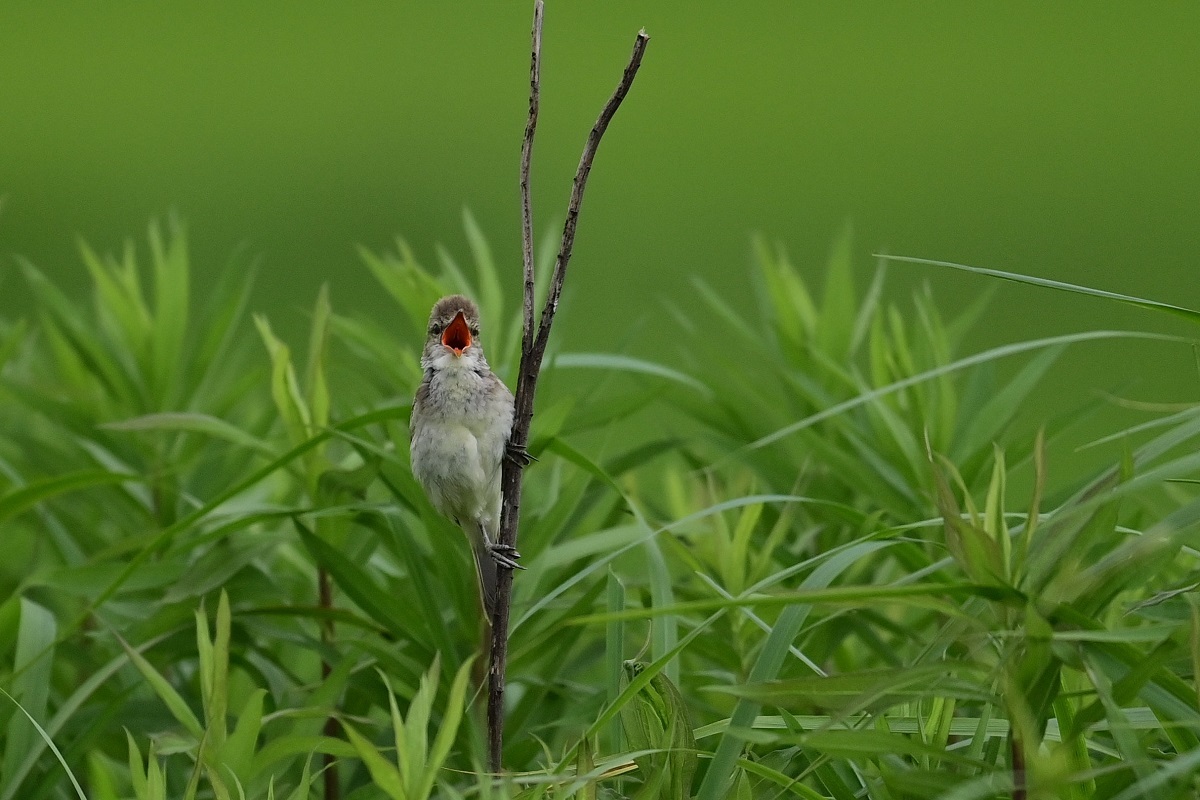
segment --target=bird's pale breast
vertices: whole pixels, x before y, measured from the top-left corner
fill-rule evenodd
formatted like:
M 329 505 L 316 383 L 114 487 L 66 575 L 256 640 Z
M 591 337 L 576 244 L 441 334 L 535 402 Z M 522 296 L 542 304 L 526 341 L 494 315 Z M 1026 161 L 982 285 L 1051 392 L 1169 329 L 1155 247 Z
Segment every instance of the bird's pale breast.
M 492 375 L 463 369 L 445 369 L 434 376 L 414 413 L 411 450 L 413 471 L 439 512 L 456 519 L 490 518 L 498 514 L 500 466 L 513 414 L 511 396 L 501 382 Z

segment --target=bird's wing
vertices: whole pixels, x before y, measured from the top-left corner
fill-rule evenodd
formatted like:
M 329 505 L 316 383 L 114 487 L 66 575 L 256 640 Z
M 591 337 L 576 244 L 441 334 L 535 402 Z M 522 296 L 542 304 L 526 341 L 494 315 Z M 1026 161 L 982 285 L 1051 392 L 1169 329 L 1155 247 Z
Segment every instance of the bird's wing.
M 428 400 L 428 396 L 430 389 L 429 382 L 424 379 L 419 386 L 415 395 L 409 422 L 410 440 L 410 445 L 415 434 L 417 423 L 422 411 Z

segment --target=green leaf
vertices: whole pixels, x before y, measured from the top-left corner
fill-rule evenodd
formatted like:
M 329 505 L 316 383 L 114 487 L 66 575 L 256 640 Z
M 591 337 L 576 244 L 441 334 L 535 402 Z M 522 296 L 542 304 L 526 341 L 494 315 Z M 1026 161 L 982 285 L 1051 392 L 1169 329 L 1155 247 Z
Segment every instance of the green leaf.
M 840 363 L 849 355 L 855 329 L 857 298 L 855 292 L 852 259 L 852 247 L 853 237 L 851 227 L 847 223 L 837 238 L 827 264 L 824 291 L 820 315 L 821 321 L 817 329 L 817 346 L 826 354 Z
M 232 423 L 207 414 L 196 412 L 163 412 L 144 415 L 117 422 L 105 423 L 99 426 L 103 429 L 121 431 L 183 431 L 201 434 L 226 441 L 255 451 L 269 457 L 275 457 L 275 451 L 265 442 Z
M 126 727 L 125 731 L 127 740 L 129 770 L 135 797 L 139 800 L 143 800 L 149 795 L 147 776 L 141 757 L 140 751 L 131 733 Z
M 502 331 L 501 322 L 504 318 L 503 295 L 498 272 L 488 243 L 471 212 L 464 206 L 463 213 L 463 225 L 475 264 L 479 283 L 479 304 L 490 330 Z M 497 345 L 502 345 L 498 339 Z
M 635 757 L 645 786 L 639 797 L 667 800 L 689 800 L 692 779 L 697 766 L 696 743 L 683 699 L 674 683 L 662 672 L 657 672 L 621 710 L 621 723 L 630 748 L 634 751 L 652 751 L 645 755 Z M 646 664 L 630 661 L 624 664 L 626 681 L 631 681 L 646 668 Z
M 1006 581 L 1011 581 L 1013 573 L 1012 552 L 1012 544 L 1005 515 L 1006 485 L 1006 469 L 1003 449 L 994 446 L 994 467 L 986 499 L 983 520 L 984 531 L 999 545 L 1002 576 Z
M 148 346 L 152 322 L 143 297 L 135 265 L 130 262 L 125 270 L 117 265 L 108 265 L 86 242 L 79 240 L 79 248 L 82 259 L 93 281 L 97 308 L 101 325 L 109 328 L 113 340 L 126 348 L 135 361 L 143 361 L 148 355 Z
M 329 425 L 330 397 L 326 374 L 330 325 L 332 313 L 330 305 L 328 283 L 321 285 L 315 307 L 311 325 L 308 358 L 305 374 L 305 391 L 304 396 L 311 414 L 311 423 L 319 429 Z
M 310 775 L 311 765 L 311 756 L 305 760 L 303 770 L 298 784 L 291 794 L 288 796 L 287 800 L 307 800 L 309 796 L 311 779 Z
M 937 507 L 942 515 L 947 546 L 961 568 L 973 581 L 1003 585 L 1005 573 L 1000 546 L 996 540 L 972 521 L 976 519 L 973 506 L 969 506 L 970 515 L 964 519 L 942 467 L 953 470 L 953 464 L 939 464 L 937 457 L 931 462 L 935 482 Z M 961 478 L 953 473 L 961 485 Z M 968 494 L 965 499 L 971 501 Z
M 11 683 L 12 694 L 5 693 L 23 713 L 11 717 L 8 722 L 0 773 L 6 793 L 15 793 L 19 780 L 24 777 L 20 770 L 21 761 L 34 750 L 40 737 L 53 746 L 39 721 L 45 718 L 49 696 L 57 630 L 56 618 L 43 606 L 25 597 L 19 597 L 19 616 L 13 669 L 16 676 Z
M 366 766 L 376 786 L 381 789 L 393 800 L 410 800 L 408 795 L 397 767 L 385 759 L 376 747 L 349 724 L 343 721 L 343 728 L 359 756 Z
M 272 366 L 271 391 L 277 410 L 284 422 L 290 441 L 294 444 L 305 440 L 312 434 L 312 421 L 309 409 L 302 395 L 291 359 L 289 347 L 274 335 L 266 318 L 261 315 L 255 315 L 254 320 L 271 360 Z
M 731 718 L 731 730 L 723 736 L 711 761 L 696 800 L 723 800 L 733 783 L 737 762 L 744 746 L 743 741 L 733 730 L 749 727 L 759 712 L 760 704 L 750 700 L 740 699 Z M 749 682 L 760 682 L 774 679 L 782 667 L 791 645 L 811 610 L 811 605 L 798 603 L 785 608 L 767 638 L 749 675 Z M 885 542 L 865 542 L 846 549 L 832 556 L 811 573 L 801 584 L 802 589 L 824 588 L 858 560 L 886 546 Z
M 26 261 L 21 260 L 22 271 L 38 304 L 39 310 L 51 320 L 76 358 L 100 383 L 112 398 L 122 398 L 135 401 L 142 396 L 142 390 L 137 380 L 120 361 L 114 359 L 85 325 L 77 308 L 39 271 Z
M 13 702 L 22 713 L 24 717 L 51 750 L 62 767 L 67 774 L 70 781 L 78 796 L 82 800 L 88 800 L 75 776 L 61 753 L 45 730 L 31 714 L 6 691 L 0 688 L 0 693 Z
M 885 260 L 943 267 L 1039 287 L 1113 300 L 1138 307 L 1165 312 L 1186 318 L 1194 322 L 1200 321 L 1200 311 L 1151 300 L 1068 283 L 1049 279 L 943 261 L 904 256 L 896 256 L 876 254 L 877 257 Z
M 226 719 L 228 707 L 228 678 L 231 625 L 231 613 L 227 592 L 223 589 L 220 594 L 216 616 L 213 647 L 212 684 L 210 704 L 206 708 L 208 727 L 206 736 L 208 744 L 214 751 L 220 752 L 224 746 L 227 734 Z
M 436 769 L 431 770 L 428 761 L 428 726 L 439 680 L 440 658 L 436 655 L 429 669 L 422 675 L 418 691 L 412 699 L 406 718 L 402 722 L 393 693 L 389 692 L 399 770 L 411 797 L 425 798 L 436 775 Z
M 37 504 L 55 497 L 88 488 L 137 480 L 138 476 L 105 471 L 87 470 L 60 475 L 32 482 L 14 489 L 0 497 L 0 522 L 6 521 L 28 510 Z
M 174 718 L 198 741 L 204 737 L 204 728 L 182 696 L 170 684 L 142 655 L 118 635 L 117 638 L 129 658 L 154 691 L 164 703 Z
M 606 699 L 610 703 L 614 702 L 620 692 L 625 679 L 623 647 L 625 636 L 625 623 L 621 620 L 612 620 L 606 625 L 605 640 Z M 620 579 L 610 565 L 608 572 L 606 599 L 606 608 L 610 613 L 622 611 L 625 606 L 625 589 Z M 613 725 L 609 733 L 609 752 L 621 752 L 624 746 L 621 726 Z
M 152 347 L 154 356 L 153 393 L 163 408 L 171 405 L 178 388 L 180 371 L 187 362 L 184 351 L 184 346 L 189 310 L 189 272 L 185 229 L 180 222 L 172 219 L 168 241 L 164 240 L 157 225 L 151 225 L 149 235 L 153 266 L 155 301 Z
M 339 588 L 369 616 L 393 634 L 403 637 L 409 624 L 403 610 L 389 594 L 380 589 L 367 573 L 338 550 L 327 543 L 297 520 L 293 521 L 302 541 L 317 563 L 327 569 Z
M 219 754 L 219 762 L 227 765 L 243 786 L 250 784 L 252 775 L 251 770 L 258 737 L 262 727 L 263 702 L 267 692 L 263 689 L 255 689 L 250 694 L 237 717 L 235 728 L 226 740 Z
M 53 738 L 100 687 L 128 662 L 127 655 L 121 654 L 93 672 L 67 699 L 60 703 L 56 713 L 44 727 L 48 737 Z M 5 774 L 6 785 L 0 796 L 4 800 L 13 800 L 20 788 L 21 783 L 36 765 L 38 758 L 49 743 L 50 738 L 42 740 L 29 750 L 25 759 L 13 774 Z M 137 650 L 143 651 L 161 640 L 161 637 L 142 644 Z
M 647 375 L 662 378 L 683 385 L 708 397 L 712 397 L 712 391 L 701 382 L 682 372 L 648 360 L 617 354 L 589 353 L 564 353 L 553 356 L 551 366 L 556 369 L 591 369 L 608 370 Z
M 967 368 L 1024 353 L 1062 345 L 1117 339 L 1149 340 L 1167 342 L 1187 342 L 1185 338 L 1160 334 L 1132 331 L 1111 331 L 1097 330 L 1031 340 L 993 348 L 910 376 L 836 404 L 781 428 L 746 445 L 745 449 L 759 449 L 819 423 L 876 400 L 912 387 Z
M 755 237 L 753 243 L 760 274 L 763 279 L 765 293 L 764 304 L 772 312 L 772 322 L 782 350 L 797 361 L 803 352 L 806 343 L 817 327 L 817 312 L 804 282 L 782 253 L 777 256 L 772 253 L 761 237 Z
M 998 391 L 991 395 L 983 406 L 961 416 L 963 431 L 956 435 L 951 451 L 953 461 L 962 464 L 993 440 L 1023 406 L 1038 383 L 1065 351 L 1065 345 L 1050 348 L 1035 355 Z
M 446 288 L 418 265 L 409 246 L 401 240 L 398 244 L 399 257 L 378 257 L 360 246 L 359 255 L 375 277 L 402 309 L 404 320 L 408 323 L 410 335 L 423 340 L 427 318 L 434 303 L 446 293 Z
M 150 744 L 147 756 L 147 775 L 146 782 L 147 792 L 146 796 L 147 800 L 166 800 L 166 783 L 162 768 L 158 760 L 153 739 Z
M 431 790 L 438 773 L 448 758 L 461 722 L 467 699 L 467 695 L 474 656 L 464 661 L 456 675 L 447 698 L 447 704 L 437 731 L 428 760 L 426 788 Z M 430 670 L 436 669 L 436 663 Z

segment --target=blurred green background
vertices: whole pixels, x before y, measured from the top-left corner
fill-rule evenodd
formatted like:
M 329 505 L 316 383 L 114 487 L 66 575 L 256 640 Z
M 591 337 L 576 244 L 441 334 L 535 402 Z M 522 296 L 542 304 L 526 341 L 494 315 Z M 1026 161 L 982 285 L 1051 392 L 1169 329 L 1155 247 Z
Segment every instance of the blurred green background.
M 589 188 L 557 338 L 570 349 L 625 349 L 671 361 L 677 346 L 661 298 L 691 304 L 690 277 L 700 275 L 748 309 L 750 236 L 757 231 L 783 243 L 817 285 L 830 241 L 850 220 L 865 281 L 874 249 L 1031 273 L 1200 307 L 1195 254 L 1200 251 L 1200 5 L 1193 3 L 755 3 L 549 3 L 546 14 L 542 116 L 535 156 L 534 198 L 539 236 L 560 219 L 584 137 L 619 75 L 640 25 L 653 36 L 643 72 L 604 141 Z M 385 316 L 390 309 L 355 253 L 355 244 L 383 250 L 399 233 L 431 264 L 439 241 L 467 261 L 460 211 L 469 206 L 515 281 L 519 265 L 517 166 L 526 108 L 530 3 L 294 3 L 56 4 L 3 2 L 0 22 L 0 251 L 23 255 L 70 287 L 84 284 L 75 238 L 110 251 L 173 208 L 189 223 L 197 272 L 224 266 L 242 243 L 263 265 L 255 302 L 285 332 L 299 330 L 319 283 L 331 282 L 335 307 Z M 1111 387 L 1143 400 L 1195 400 L 1200 381 L 1186 347 L 1107 344 L 1073 356 L 1053 395 Z M 1150 315 L 1097 301 L 1003 285 L 975 342 L 977 347 L 1083 328 L 1170 327 Z M 929 278 L 948 315 L 989 287 L 984 280 L 896 264 L 888 278 L 893 298 L 905 303 L 910 288 Z M 21 280 L 9 274 L 2 285 L 6 312 L 20 312 Z

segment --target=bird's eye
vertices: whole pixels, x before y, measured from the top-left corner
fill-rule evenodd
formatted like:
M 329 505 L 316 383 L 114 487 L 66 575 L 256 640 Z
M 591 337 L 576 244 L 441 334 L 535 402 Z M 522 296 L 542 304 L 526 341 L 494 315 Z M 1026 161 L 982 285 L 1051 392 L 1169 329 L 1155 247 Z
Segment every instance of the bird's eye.
M 478 326 L 473 326 L 469 328 L 472 337 L 478 337 L 480 332 Z

